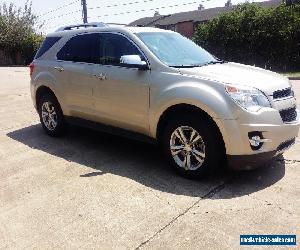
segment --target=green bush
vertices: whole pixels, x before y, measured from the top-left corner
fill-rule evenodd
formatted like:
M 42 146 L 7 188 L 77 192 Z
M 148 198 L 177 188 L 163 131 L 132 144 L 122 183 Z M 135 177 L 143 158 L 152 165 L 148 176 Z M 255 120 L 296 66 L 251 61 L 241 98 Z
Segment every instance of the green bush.
M 13 63 L 18 63 L 14 60 L 16 60 L 16 55 L 20 54 L 22 58 L 23 64 L 27 64 L 31 62 L 43 38 L 42 35 L 37 34 L 34 29 L 34 24 L 37 18 L 32 12 L 31 8 L 31 4 L 27 1 L 23 9 L 21 8 L 17 8 L 13 3 L 9 4 L 3 3 L 0 7 L 0 50 L 4 51 L 8 55 L 12 58 Z
M 259 66 L 270 69 L 283 71 L 300 69 L 300 5 L 285 6 L 283 4 L 276 8 L 264 8 L 257 5 L 247 3 L 238 6 L 231 12 L 222 15 L 205 24 L 198 25 L 194 37 L 194 41 L 221 59 L 228 61 L 232 61 Z

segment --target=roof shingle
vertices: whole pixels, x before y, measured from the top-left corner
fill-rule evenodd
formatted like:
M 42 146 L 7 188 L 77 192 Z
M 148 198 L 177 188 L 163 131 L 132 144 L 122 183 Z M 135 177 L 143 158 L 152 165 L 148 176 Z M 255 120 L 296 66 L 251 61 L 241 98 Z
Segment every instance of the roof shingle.
M 145 17 L 137 20 L 129 24 L 131 26 L 164 26 L 173 25 L 182 22 L 190 21 L 197 22 L 202 22 L 210 20 L 220 15 L 220 14 L 228 12 L 234 9 L 237 6 L 236 5 L 225 7 L 219 7 L 207 9 L 176 13 L 175 14 L 158 16 L 152 17 Z M 269 8 L 271 7 L 275 7 L 279 6 L 282 2 L 282 0 L 268 0 L 270 1 L 259 2 L 255 3 L 261 6 Z

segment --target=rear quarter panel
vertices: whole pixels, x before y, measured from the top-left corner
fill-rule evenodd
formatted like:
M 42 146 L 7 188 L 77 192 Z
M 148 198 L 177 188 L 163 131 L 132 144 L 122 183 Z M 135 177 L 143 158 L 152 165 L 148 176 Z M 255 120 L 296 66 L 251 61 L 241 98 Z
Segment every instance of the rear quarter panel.
M 69 113 L 68 112 L 66 108 L 67 106 L 65 102 L 63 87 L 58 78 L 57 73 L 54 68 L 56 66 L 56 62 L 55 62 L 51 60 L 46 60 L 40 59 L 42 60 L 36 60 L 34 61 L 35 67 L 35 69 L 31 79 L 31 92 L 32 98 L 35 105 L 36 97 L 36 93 L 39 87 L 43 86 L 47 87 L 52 90 L 61 106 L 62 109 L 64 113 L 65 114 Z

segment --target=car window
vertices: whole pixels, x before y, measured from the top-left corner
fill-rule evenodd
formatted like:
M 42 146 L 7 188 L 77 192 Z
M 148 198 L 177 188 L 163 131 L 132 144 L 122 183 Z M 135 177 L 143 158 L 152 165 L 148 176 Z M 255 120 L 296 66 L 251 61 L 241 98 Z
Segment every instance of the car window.
M 99 34 L 93 33 L 94 34 L 90 34 L 78 35 L 70 39 L 60 51 L 58 52 L 57 57 L 58 60 L 91 63 L 99 63 Z
M 119 65 L 120 65 L 120 60 L 121 56 L 128 55 L 138 55 L 142 58 L 141 59 L 145 61 L 144 57 L 135 45 L 125 37 L 121 35 L 108 33 L 104 33 L 100 35 L 100 64 Z
M 164 63 L 169 66 L 176 67 L 195 67 L 204 65 L 208 63 L 215 63 L 219 62 L 215 57 L 189 39 L 183 36 L 178 33 L 172 32 L 146 32 L 144 33 L 138 33 L 136 34 L 149 49 L 155 54 L 158 59 Z
M 39 58 L 44 54 L 56 43 L 62 38 L 60 37 L 46 37 L 42 44 L 40 48 L 37 52 L 34 59 L 38 59 Z

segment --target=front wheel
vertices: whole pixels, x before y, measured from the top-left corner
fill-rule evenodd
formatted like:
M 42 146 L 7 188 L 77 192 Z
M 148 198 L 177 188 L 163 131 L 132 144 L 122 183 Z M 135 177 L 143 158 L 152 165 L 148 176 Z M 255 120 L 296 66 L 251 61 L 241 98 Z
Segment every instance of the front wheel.
M 163 144 L 163 149 L 166 156 L 171 165 L 178 173 L 188 178 L 198 178 L 209 172 L 215 171 L 219 167 L 224 164 L 225 153 L 224 148 L 220 134 L 216 127 L 210 122 L 200 120 L 202 119 L 197 119 L 192 115 L 186 115 L 179 120 L 168 123 L 164 132 L 162 144 Z

